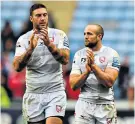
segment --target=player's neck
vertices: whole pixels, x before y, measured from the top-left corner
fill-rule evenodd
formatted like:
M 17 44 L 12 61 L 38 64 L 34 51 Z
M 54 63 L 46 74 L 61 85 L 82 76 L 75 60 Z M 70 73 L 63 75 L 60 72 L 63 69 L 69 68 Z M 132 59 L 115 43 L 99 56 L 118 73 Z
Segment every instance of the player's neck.
M 91 48 L 93 52 L 94 51 L 99 51 L 102 47 L 102 43 L 100 42 L 98 42 L 96 46 L 93 48 Z

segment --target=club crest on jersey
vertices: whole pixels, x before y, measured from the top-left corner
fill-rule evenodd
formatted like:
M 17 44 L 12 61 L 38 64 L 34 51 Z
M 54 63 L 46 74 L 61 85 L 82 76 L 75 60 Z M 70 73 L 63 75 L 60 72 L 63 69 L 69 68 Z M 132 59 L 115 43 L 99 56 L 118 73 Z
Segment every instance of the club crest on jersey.
M 106 59 L 103 55 L 102 57 L 99 57 L 99 61 L 102 63 L 104 63 Z
M 107 118 L 107 120 L 106 118 L 107 124 L 111 124 L 112 120 L 112 118 Z
M 50 42 L 54 42 L 54 35 L 53 37 L 49 37 Z
M 62 111 L 62 106 L 58 105 L 56 105 L 56 110 L 58 113 Z
M 82 64 L 86 62 L 86 58 L 81 58 L 81 62 Z

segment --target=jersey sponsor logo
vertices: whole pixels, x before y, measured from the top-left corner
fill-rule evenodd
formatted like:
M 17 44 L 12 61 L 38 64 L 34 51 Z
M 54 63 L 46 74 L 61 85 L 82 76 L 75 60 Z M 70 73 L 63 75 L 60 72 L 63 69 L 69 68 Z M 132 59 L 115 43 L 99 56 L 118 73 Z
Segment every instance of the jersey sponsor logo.
M 117 57 L 113 57 L 113 59 L 112 66 L 115 67 L 119 68 L 120 67 L 119 58 Z
M 64 46 L 68 47 L 69 49 L 69 44 L 65 42 L 64 41 Z
M 62 111 L 62 106 L 58 105 L 56 105 L 56 110 L 58 113 Z
M 37 46 L 43 46 L 45 44 L 43 42 L 39 42 L 39 45 Z
M 17 42 L 16 47 L 21 47 L 21 46 L 20 42 Z
M 99 61 L 102 63 L 104 63 L 106 59 L 103 55 L 102 57 L 99 58 Z
M 67 35 L 66 37 L 65 35 L 64 40 L 64 46 L 69 47 Z
M 86 62 L 86 58 L 81 58 L 81 64 L 85 63 Z
M 69 41 L 68 40 L 67 36 L 65 36 L 64 39 L 65 42 Z

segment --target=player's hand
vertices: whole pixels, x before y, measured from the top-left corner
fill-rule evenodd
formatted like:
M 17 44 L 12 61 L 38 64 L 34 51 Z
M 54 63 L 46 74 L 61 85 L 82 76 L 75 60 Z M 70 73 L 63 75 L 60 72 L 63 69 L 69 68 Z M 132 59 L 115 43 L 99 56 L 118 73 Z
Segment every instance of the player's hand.
M 40 30 L 39 37 L 39 38 L 43 40 L 45 45 L 48 46 L 50 42 L 49 40 L 48 31 L 46 27 L 44 26 L 42 26 Z
M 87 73 L 90 73 L 91 71 L 90 63 L 90 59 L 87 57 L 86 69 Z
M 31 36 L 29 42 L 30 40 L 30 49 L 34 50 L 33 49 L 37 46 L 37 44 L 39 38 L 37 34 L 39 32 L 35 29 Z
M 89 61 L 89 65 L 90 67 L 93 63 L 94 65 L 94 55 L 93 51 L 89 48 L 88 47 L 86 51 L 87 53 L 87 57 Z

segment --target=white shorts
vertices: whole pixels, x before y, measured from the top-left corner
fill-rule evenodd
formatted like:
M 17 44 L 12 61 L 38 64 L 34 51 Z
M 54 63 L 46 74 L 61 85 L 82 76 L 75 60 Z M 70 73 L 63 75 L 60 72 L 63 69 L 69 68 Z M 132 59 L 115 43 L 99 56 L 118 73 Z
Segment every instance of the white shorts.
M 75 124 L 117 124 L 117 114 L 116 109 L 114 104 L 97 104 L 86 102 L 87 101 L 78 100 L 75 107 Z
M 37 122 L 43 120 L 48 117 L 53 116 L 63 116 L 65 115 L 66 103 L 67 105 L 66 95 L 65 91 L 58 91 L 60 92 L 48 93 L 43 94 L 29 93 L 25 93 L 23 99 L 23 111 L 24 121 L 35 122 Z

